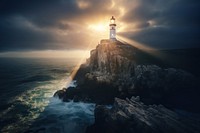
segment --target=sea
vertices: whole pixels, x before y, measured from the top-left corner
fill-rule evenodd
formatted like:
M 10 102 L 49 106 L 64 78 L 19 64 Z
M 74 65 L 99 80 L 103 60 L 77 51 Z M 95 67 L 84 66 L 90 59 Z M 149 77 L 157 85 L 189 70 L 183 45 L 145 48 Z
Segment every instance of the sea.
M 81 59 L 55 58 L 0 58 L 0 132 L 5 133 L 84 133 L 87 126 L 91 125 L 94 121 L 94 112 L 95 104 L 91 103 L 74 102 L 72 101 L 67 102 L 63 102 L 59 99 L 52 96 L 56 91 L 68 86 L 75 86 L 74 81 L 71 82 L 71 84 L 66 84 L 70 77 L 70 74 L 77 65 Z

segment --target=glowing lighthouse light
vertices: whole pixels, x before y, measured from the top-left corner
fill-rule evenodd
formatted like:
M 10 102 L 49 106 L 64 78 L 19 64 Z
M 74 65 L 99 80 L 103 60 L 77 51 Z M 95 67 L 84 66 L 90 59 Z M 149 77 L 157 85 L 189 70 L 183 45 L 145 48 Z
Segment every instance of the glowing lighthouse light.
M 110 20 L 110 25 L 109 23 L 110 29 L 110 39 L 112 40 L 116 40 L 116 28 L 115 19 L 112 15 L 112 18 Z

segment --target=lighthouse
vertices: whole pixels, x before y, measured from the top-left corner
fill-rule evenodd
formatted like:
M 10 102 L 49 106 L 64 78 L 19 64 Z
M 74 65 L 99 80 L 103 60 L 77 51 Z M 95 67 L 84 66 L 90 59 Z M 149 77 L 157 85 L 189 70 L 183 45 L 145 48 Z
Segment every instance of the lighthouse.
M 116 29 L 115 18 L 112 16 L 110 20 L 110 25 L 109 23 L 110 29 L 110 40 L 116 40 Z

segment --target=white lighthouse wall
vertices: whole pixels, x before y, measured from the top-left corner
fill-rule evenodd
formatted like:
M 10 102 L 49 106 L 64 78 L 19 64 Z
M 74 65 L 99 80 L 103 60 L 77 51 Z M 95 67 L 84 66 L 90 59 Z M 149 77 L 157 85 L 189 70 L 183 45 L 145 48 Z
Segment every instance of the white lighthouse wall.
M 110 29 L 110 39 L 116 39 L 116 30 L 114 29 Z

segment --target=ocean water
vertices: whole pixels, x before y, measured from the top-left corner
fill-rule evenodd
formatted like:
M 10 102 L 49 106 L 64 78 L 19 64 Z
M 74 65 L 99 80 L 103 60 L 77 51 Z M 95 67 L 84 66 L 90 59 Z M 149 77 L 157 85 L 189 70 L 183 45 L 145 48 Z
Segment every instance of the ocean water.
M 88 125 L 92 124 L 94 121 L 94 114 L 93 114 L 95 105 L 91 103 L 80 103 L 82 102 L 74 103 L 73 101 L 65 103 L 58 99 L 53 97 L 53 94 L 58 90 L 66 87 L 66 83 L 69 76 L 73 69 L 79 61 L 78 59 L 42 59 L 20 58 L 0 58 L 0 132 L 11 133 L 56 133 L 83 133 Z

